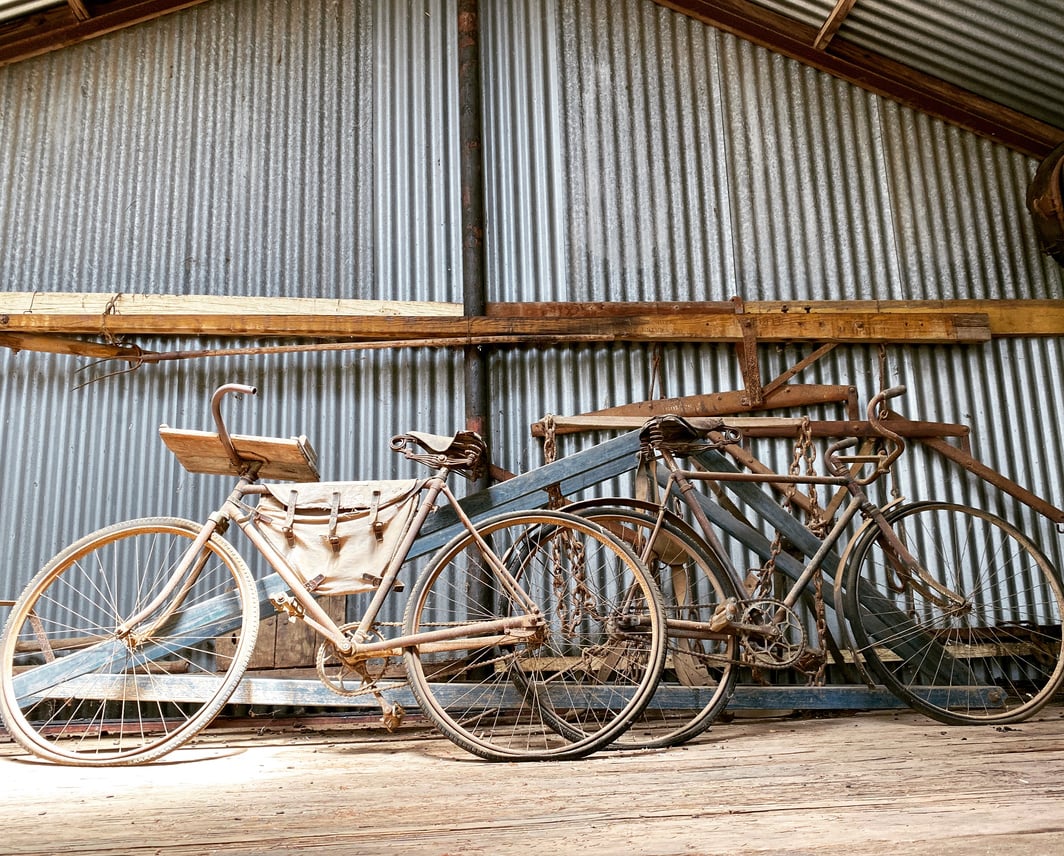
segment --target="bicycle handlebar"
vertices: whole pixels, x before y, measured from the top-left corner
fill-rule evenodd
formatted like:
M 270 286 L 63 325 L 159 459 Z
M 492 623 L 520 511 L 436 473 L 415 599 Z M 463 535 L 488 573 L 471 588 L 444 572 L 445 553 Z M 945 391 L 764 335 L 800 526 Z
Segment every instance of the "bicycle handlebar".
M 241 471 L 247 466 L 247 462 L 242 459 L 235 449 L 221 413 L 221 400 L 228 394 L 238 394 L 257 395 L 257 387 L 240 384 L 231 383 L 222 385 L 214 392 L 211 402 L 212 413 L 218 432 L 218 436 L 227 455 L 237 470 Z
M 853 479 L 857 484 L 867 485 L 889 471 L 894 462 L 903 454 L 906 445 L 903 438 L 884 424 L 885 412 L 882 407 L 887 400 L 903 395 L 907 389 L 905 385 L 898 385 L 881 391 L 873 396 L 868 405 L 867 412 L 868 421 L 879 436 L 891 444 L 893 448 L 888 452 L 879 456 L 875 461 L 875 469 L 869 476 Z M 838 475 L 846 468 L 842 457 L 838 454 L 842 449 L 851 447 L 857 443 L 854 439 L 848 439 L 832 445 L 827 452 L 830 468 Z M 870 460 L 854 458 L 851 462 L 872 463 Z

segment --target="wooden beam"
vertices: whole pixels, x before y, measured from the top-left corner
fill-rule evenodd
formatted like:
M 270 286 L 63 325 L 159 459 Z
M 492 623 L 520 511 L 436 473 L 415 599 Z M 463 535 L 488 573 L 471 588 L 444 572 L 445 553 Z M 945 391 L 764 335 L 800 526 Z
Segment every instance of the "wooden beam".
M 151 295 L 0 293 L 0 333 L 95 335 L 109 341 L 130 335 L 272 337 L 368 341 L 451 339 L 455 345 L 504 336 L 516 343 L 539 340 L 621 342 L 743 342 L 744 328 L 752 325 L 756 339 L 763 342 L 813 341 L 825 343 L 877 343 L 968 344 L 988 341 L 992 333 L 986 313 L 944 302 L 846 302 L 745 304 L 741 320 L 730 303 L 491 304 L 484 316 L 465 318 L 458 304 Z M 1064 317 L 1063 301 L 1058 312 Z
M 885 57 L 839 39 L 833 40 L 830 51 L 816 49 L 817 29 L 794 19 L 778 14 L 747 0 L 653 0 L 658 4 L 854 84 L 862 88 L 958 126 L 1040 160 L 1064 140 L 1064 128 L 1056 127 Z
M 92 16 L 83 0 L 67 0 L 69 8 L 76 19 L 83 22 L 89 20 Z
M 837 0 L 835 7 L 828 16 L 821 28 L 814 42 L 814 47 L 818 50 L 824 51 L 855 4 L 857 0 Z
M 151 20 L 173 12 L 199 5 L 207 0 L 141 0 L 137 2 L 114 0 L 110 2 L 86 3 L 81 0 L 68 0 L 67 3 L 5 23 L 0 36 L 0 67 L 76 44 Z
M 640 405 L 627 405 L 615 409 L 623 412 L 628 406 L 633 408 L 631 415 L 602 415 L 598 412 L 573 416 L 552 416 L 554 430 L 557 435 L 597 431 L 632 431 L 641 428 L 649 417 L 636 409 Z M 746 437 L 767 438 L 794 438 L 804 421 L 795 417 L 752 417 L 723 415 L 723 420 L 726 425 L 742 432 Z M 902 437 L 923 442 L 948 437 L 966 438 L 970 432 L 969 427 L 963 424 L 916 421 L 899 418 L 890 421 L 891 428 Z M 808 423 L 811 435 L 816 438 L 875 438 L 881 436 L 869 422 L 860 420 L 813 420 Z M 716 416 L 695 416 L 687 415 L 686 419 L 698 428 L 711 429 L 720 421 Z M 531 436 L 542 437 L 547 432 L 543 421 L 531 425 Z
M 88 341 L 61 335 L 22 333 L 0 333 L 0 346 L 8 348 L 15 352 L 28 351 L 52 353 L 70 356 L 80 356 L 103 360 L 116 359 L 127 359 L 134 360 L 147 353 L 138 349 L 103 343 Z

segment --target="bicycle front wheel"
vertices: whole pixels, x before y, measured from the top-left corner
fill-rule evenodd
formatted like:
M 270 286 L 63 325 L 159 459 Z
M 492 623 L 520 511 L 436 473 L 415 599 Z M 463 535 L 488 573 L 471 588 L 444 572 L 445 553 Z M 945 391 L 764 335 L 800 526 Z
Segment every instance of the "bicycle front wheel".
M 477 538 L 465 532 L 440 551 L 415 585 L 406 609 L 405 634 L 424 633 L 447 627 L 469 627 L 468 637 L 406 649 L 404 657 L 413 692 L 427 716 L 456 744 L 486 760 L 576 759 L 609 744 L 629 726 L 651 699 L 665 658 L 665 620 L 659 592 L 634 554 L 598 525 L 563 513 L 546 511 L 502 515 L 477 526 Z M 527 618 L 526 626 L 491 638 L 475 626 L 480 622 Z M 476 543 L 482 537 L 492 548 L 488 555 Z M 503 562 L 505 574 L 492 567 L 493 556 Z
M 1057 572 L 1033 543 L 1009 523 L 988 512 L 952 503 L 918 502 L 887 511 L 887 521 L 926 573 L 901 568 L 878 528 L 869 528 L 856 544 L 845 572 L 845 608 L 858 649 L 875 677 L 911 707 L 947 724 L 1001 724 L 1019 722 L 1045 705 L 1064 680 L 1064 662 L 1061 657 L 1061 621 L 1064 614 L 1064 592 Z
M 13 608 L 0 643 L 0 712 L 11 735 L 27 750 L 50 761 L 81 766 L 126 765 L 151 761 L 187 742 L 213 719 L 237 686 L 253 650 L 260 617 L 255 584 L 245 562 L 221 536 L 212 536 L 191 562 L 190 571 L 177 580 L 174 575 L 201 530 L 197 524 L 176 518 L 151 518 L 116 524 L 85 537 L 56 556 L 35 576 Z M 157 599 L 159 603 L 133 626 L 128 623 Z

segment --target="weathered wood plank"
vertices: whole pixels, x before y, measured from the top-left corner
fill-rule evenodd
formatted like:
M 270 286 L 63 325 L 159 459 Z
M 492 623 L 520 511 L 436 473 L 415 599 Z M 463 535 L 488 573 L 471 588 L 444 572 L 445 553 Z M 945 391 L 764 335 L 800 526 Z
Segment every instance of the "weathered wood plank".
M 496 304 L 483 316 L 463 317 L 459 304 L 374 301 L 333 301 L 308 298 L 241 298 L 198 295 L 176 296 L 161 295 L 12 293 L 0 296 L 0 333 L 147 335 L 211 335 L 273 337 L 344 338 L 355 340 L 493 337 L 578 339 L 582 341 L 675 341 L 742 342 L 751 332 L 761 341 L 974 343 L 989 340 L 992 333 L 986 313 L 975 310 L 957 312 L 950 304 L 929 306 L 926 310 L 910 302 L 903 311 L 884 311 L 882 302 L 851 304 L 836 302 L 797 305 L 747 304 L 740 319 L 733 304 L 691 303 L 568 304 L 566 310 L 543 311 L 540 304 Z
M 235 449 L 244 460 L 264 462 L 258 471 L 261 479 L 275 479 L 302 482 L 318 480 L 317 454 L 306 437 L 278 438 L 238 435 L 230 437 Z M 238 470 L 229 459 L 218 434 L 214 432 L 171 428 L 163 424 L 159 429 L 160 437 L 185 469 L 192 473 L 239 476 Z

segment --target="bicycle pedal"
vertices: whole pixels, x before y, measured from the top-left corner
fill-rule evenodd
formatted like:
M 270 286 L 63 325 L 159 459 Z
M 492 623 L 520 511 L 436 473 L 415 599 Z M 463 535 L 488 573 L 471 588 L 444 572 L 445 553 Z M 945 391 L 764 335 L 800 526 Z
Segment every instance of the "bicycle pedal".
M 738 605 L 735 598 L 730 598 L 717 606 L 709 623 L 710 630 L 714 632 L 719 632 L 732 625 L 738 616 Z
M 276 593 L 269 596 L 269 600 L 278 614 L 283 614 L 288 616 L 288 621 L 292 623 L 304 616 L 304 610 L 301 604 L 289 595 L 285 593 Z
M 400 726 L 405 716 L 405 710 L 397 703 L 383 709 L 382 723 L 389 733 L 396 731 Z

